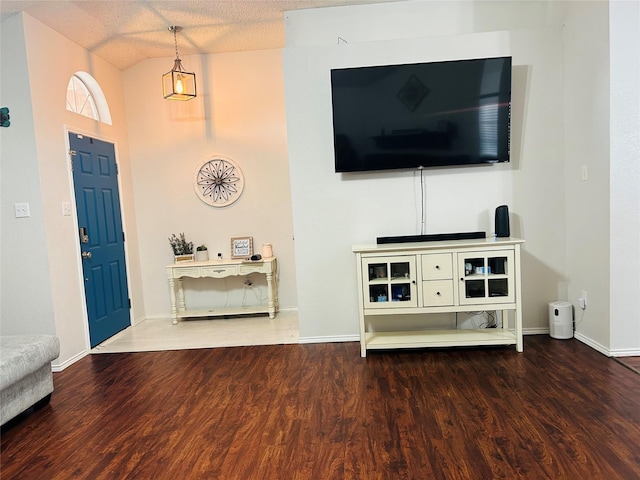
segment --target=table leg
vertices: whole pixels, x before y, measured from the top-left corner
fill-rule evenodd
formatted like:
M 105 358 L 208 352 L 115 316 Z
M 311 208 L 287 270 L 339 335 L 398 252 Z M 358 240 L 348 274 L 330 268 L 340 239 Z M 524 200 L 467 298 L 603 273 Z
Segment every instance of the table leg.
M 269 311 L 269 318 L 276 318 L 276 313 L 278 310 L 278 287 L 274 278 L 273 272 L 267 272 L 267 295 L 269 299 L 269 303 L 268 307 Z
M 515 321 L 516 343 L 516 350 L 519 352 L 523 352 L 523 342 L 522 319 L 522 311 L 519 305 L 515 311 Z
M 173 278 L 170 278 L 169 281 L 170 298 L 171 304 L 171 312 L 172 324 L 177 324 L 177 314 L 176 301 L 175 282 Z
M 178 288 L 177 293 L 178 311 L 183 313 L 186 309 L 185 301 L 185 297 L 183 287 L 183 281 L 181 277 L 176 280 Z

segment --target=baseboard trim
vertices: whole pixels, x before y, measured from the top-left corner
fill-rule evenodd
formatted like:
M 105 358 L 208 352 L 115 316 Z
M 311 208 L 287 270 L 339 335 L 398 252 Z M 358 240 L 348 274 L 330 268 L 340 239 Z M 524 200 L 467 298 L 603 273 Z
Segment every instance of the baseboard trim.
M 621 357 L 636 356 L 640 356 L 640 349 L 611 349 L 610 352 L 612 357 Z
M 356 342 L 360 341 L 359 335 L 346 335 L 342 336 L 324 336 L 304 337 L 300 337 L 298 343 L 301 344 L 326 343 Z
M 578 332 L 574 332 L 574 337 L 578 340 L 594 349 L 599 352 L 607 356 L 607 357 L 611 357 L 612 355 L 610 350 L 604 346 L 584 335 Z
M 300 337 L 298 343 L 302 344 L 323 343 L 353 342 L 360 342 L 360 337 L 356 334 L 351 335 L 337 336 L 322 336 L 304 337 Z M 523 335 L 528 335 L 549 334 L 549 329 L 547 328 L 532 328 L 523 330 Z
M 353 342 L 360 342 L 360 337 L 356 334 L 351 335 L 337 336 L 322 336 L 304 337 L 300 337 L 298 343 L 302 344 L 323 343 Z M 523 335 L 530 335 L 549 334 L 549 328 L 531 328 L 529 329 L 523 329 Z
M 52 372 L 60 372 L 88 355 L 90 353 L 86 350 L 85 350 L 60 363 L 52 362 Z
M 132 319 L 131 326 L 135 326 L 138 325 L 144 321 L 145 321 L 146 317 L 144 316 L 140 316 L 142 317 L 134 318 Z
M 535 327 L 537 328 L 523 328 L 523 335 L 532 335 L 549 334 L 550 332 L 549 328 L 548 327 L 544 328 L 540 327 Z

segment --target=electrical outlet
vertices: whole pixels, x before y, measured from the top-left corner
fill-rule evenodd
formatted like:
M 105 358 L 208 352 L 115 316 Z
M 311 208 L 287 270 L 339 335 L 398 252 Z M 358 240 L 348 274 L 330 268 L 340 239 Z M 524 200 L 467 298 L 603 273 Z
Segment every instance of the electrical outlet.
M 581 170 L 581 180 L 583 181 L 587 181 L 588 179 L 588 168 L 586 165 L 582 165 Z
M 588 302 L 587 301 L 587 292 L 584 290 L 582 290 L 581 295 L 582 301 L 584 305 L 583 307 L 581 304 L 581 308 L 583 309 L 586 308 Z
M 21 218 L 30 217 L 30 214 L 29 203 L 15 203 L 14 208 L 15 206 L 15 218 Z
M 65 216 L 71 216 L 71 206 L 70 202 L 63 202 L 62 205 L 62 215 Z

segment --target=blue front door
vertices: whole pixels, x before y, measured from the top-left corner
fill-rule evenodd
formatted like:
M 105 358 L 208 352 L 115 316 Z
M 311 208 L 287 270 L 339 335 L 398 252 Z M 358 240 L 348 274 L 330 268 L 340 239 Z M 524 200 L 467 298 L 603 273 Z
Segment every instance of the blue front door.
M 84 283 L 89 326 L 90 342 L 92 348 L 130 325 L 130 306 L 128 294 L 123 233 L 114 145 L 109 143 L 70 132 L 69 137 L 72 154 L 72 166 L 79 231 L 78 236 L 81 248 Z

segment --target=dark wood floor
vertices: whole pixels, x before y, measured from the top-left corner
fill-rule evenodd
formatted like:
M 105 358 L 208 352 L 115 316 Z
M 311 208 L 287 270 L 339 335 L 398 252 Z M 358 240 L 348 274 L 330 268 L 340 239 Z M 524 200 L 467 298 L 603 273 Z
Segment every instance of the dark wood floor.
M 54 376 L 55 390 L 51 403 L 3 432 L 1 443 L 1 479 L 59 479 L 279 479 L 515 479 L 640 479 L 640 375 L 575 340 L 554 340 L 542 335 L 526 337 L 523 355 L 509 348 L 431 350 L 372 353 L 362 360 L 356 343 L 245 347 L 128 354 L 104 354 L 87 357 Z
M 634 357 L 617 357 L 616 360 L 639 373 L 640 373 L 640 357 L 636 356 L 632 356 Z

